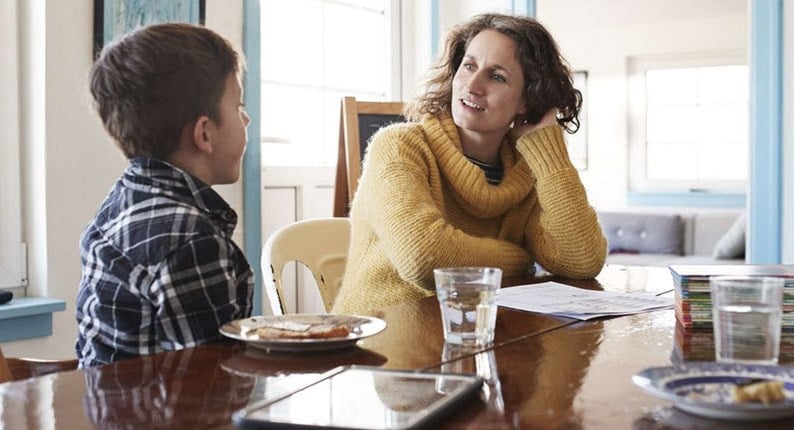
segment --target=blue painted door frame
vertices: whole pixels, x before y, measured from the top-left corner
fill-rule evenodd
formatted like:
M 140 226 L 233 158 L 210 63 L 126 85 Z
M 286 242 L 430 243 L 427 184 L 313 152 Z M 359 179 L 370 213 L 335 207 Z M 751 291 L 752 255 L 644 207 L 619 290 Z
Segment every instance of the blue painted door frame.
M 757 264 L 779 264 L 782 260 L 782 183 L 783 179 L 782 164 L 782 106 L 783 84 L 782 79 L 783 5 L 782 0 L 751 0 L 750 69 L 751 73 L 750 134 L 750 174 L 748 204 L 749 221 L 747 239 L 747 262 Z
M 244 251 L 255 275 L 255 283 L 252 315 L 262 315 L 262 274 L 260 261 L 262 244 L 261 221 L 261 167 L 260 132 L 261 128 L 260 101 L 260 11 L 259 0 L 244 0 L 243 48 L 246 59 L 247 68 L 244 79 L 244 100 L 247 112 L 251 120 L 248 129 L 248 142 L 243 161 L 243 215 Z

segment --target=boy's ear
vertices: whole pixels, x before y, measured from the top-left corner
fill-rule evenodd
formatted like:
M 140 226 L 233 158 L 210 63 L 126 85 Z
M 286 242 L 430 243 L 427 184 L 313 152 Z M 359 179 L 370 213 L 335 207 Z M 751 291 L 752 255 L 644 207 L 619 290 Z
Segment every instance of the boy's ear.
M 210 154 L 212 153 L 211 137 L 211 127 L 212 123 L 208 116 L 202 115 L 194 122 L 192 137 L 194 147 L 199 151 L 203 153 Z

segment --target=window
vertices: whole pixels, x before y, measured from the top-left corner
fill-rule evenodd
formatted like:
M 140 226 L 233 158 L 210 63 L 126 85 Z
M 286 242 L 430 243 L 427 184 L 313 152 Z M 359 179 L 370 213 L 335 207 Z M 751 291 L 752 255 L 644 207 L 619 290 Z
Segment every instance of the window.
M 17 2 L 0 2 L 0 56 L 5 59 L 0 65 L 0 94 L 4 94 L 4 100 L 0 107 L 0 167 L 0 288 L 11 288 L 19 290 L 23 296 L 26 282 L 26 274 L 24 246 L 21 241 L 21 210 L 20 153 L 19 70 L 18 66 L 19 60 L 17 44 Z
M 392 101 L 399 95 L 399 50 L 395 41 L 399 41 L 399 5 L 397 1 L 381 0 L 294 0 L 290 1 L 266 1 L 261 3 L 261 139 L 262 165 L 315 166 L 328 166 L 336 163 L 339 129 L 339 109 L 342 96 L 355 96 L 358 100 L 377 101 Z
M 587 170 L 588 164 L 588 148 L 587 143 L 588 133 L 587 102 L 588 98 L 587 91 L 587 81 L 588 73 L 585 71 L 576 71 L 572 72 L 574 88 L 578 89 L 582 94 L 583 101 L 581 109 L 579 113 L 579 128 L 575 134 L 566 134 L 565 137 L 567 141 L 569 154 L 573 164 L 579 170 Z
M 692 191 L 743 192 L 748 177 L 749 155 L 749 70 L 741 55 L 728 55 L 670 59 L 631 59 L 630 64 L 630 184 L 633 191 L 687 192 Z

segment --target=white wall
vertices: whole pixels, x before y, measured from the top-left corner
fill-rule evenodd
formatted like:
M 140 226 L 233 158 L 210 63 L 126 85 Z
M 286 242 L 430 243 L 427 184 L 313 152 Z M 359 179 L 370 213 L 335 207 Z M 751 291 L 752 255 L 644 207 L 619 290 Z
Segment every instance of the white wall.
M 20 280 L 25 277 L 22 252 L 20 248 L 21 238 L 20 181 L 21 181 L 19 160 L 20 156 L 20 147 L 19 143 L 20 131 L 19 113 L 20 103 L 18 44 L 17 2 L 0 2 L 0 92 L 3 96 L 3 101 L 0 105 L 0 146 L 0 202 L 0 287 L 17 287 L 21 284 Z M 25 288 L 16 288 L 17 293 Z
M 123 158 L 106 137 L 100 125 L 90 113 L 86 96 L 86 76 L 91 63 L 91 49 L 93 17 L 92 1 L 64 2 L 53 0 L 19 1 L 21 16 L 21 126 L 23 190 L 23 239 L 28 245 L 29 293 L 67 300 L 67 311 L 54 313 L 53 336 L 3 344 L 8 355 L 23 355 L 47 358 L 72 357 L 76 328 L 74 320 L 74 302 L 80 275 L 78 239 L 83 228 L 124 166 Z
M 429 41 L 431 40 L 430 27 L 430 2 L 426 0 L 402 0 L 402 54 L 401 58 L 403 71 L 402 82 L 403 93 L 402 100 L 407 101 L 411 99 L 417 89 L 421 89 L 421 84 L 426 72 L 434 58 Z M 507 12 L 511 0 L 438 0 L 438 51 L 437 56 L 443 51 L 445 33 L 453 26 L 476 14 L 484 12 Z
M 68 1 L 54 0 L 19 0 L 21 23 L 20 47 L 21 57 L 21 126 L 23 186 L 23 239 L 29 246 L 29 294 L 62 299 L 67 302 L 67 311 L 54 313 L 53 333 L 51 337 L 4 343 L 3 348 L 6 355 L 51 358 L 73 357 L 76 328 L 74 305 L 80 278 L 79 236 L 126 165 L 126 160 L 104 131 L 97 117 L 90 109 L 86 80 L 92 61 L 93 0 Z M 220 32 L 238 46 L 242 46 L 242 0 L 207 0 L 207 26 Z M 223 187 L 221 191 L 241 215 L 242 211 L 242 193 L 239 185 Z M 236 235 L 239 241 L 242 236 L 239 227 Z
M 510 0 L 439 0 L 439 29 L 442 37 L 439 38 L 439 46 L 443 45 L 443 36 L 451 27 L 460 23 L 470 17 L 479 13 L 490 12 L 508 13 L 509 9 L 512 5 Z
M 430 40 L 430 29 L 429 6 L 426 2 L 417 0 L 403 0 L 401 7 L 401 48 L 402 92 L 400 99 L 406 101 L 410 99 L 416 91 L 418 82 L 424 75 L 431 60 L 430 44 L 421 42 Z
M 243 0 L 206 0 L 206 12 L 205 25 L 227 38 L 239 53 L 243 54 Z M 244 178 L 234 184 L 214 186 L 215 190 L 226 199 L 230 206 L 234 208 L 238 215 L 238 223 L 233 235 L 233 239 L 241 248 L 244 246 L 243 233 L 244 216 L 243 211 L 243 185 Z

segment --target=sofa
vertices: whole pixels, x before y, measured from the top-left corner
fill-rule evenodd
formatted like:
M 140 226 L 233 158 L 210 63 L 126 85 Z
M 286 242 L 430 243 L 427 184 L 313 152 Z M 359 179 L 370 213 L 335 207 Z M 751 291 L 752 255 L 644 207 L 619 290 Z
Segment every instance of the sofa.
M 721 210 L 684 213 L 654 212 L 612 212 L 602 211 L 596 212 L 603 231 L 608 240 L 609 252 L 607 264 L 615 264 L 665 267 L 671 264 L 743 264 L 744 259 L 746 218 L 742 210 Z

